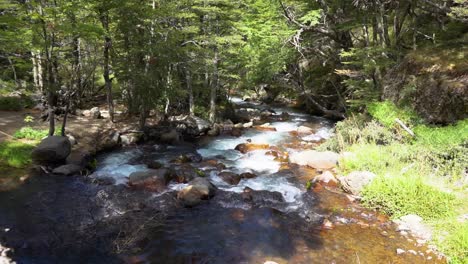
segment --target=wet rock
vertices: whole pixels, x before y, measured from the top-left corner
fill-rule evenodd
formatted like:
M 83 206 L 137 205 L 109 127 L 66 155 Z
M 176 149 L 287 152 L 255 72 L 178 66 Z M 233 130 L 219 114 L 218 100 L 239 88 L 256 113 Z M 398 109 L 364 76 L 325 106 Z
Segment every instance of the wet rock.
M 243 172 L 245 173 L 241 173 L 240 176 L 241 178 L 248 179 L 256 178 L 257 176 L 256 174 L 249 172 Z
M 334 227 L 333 223 L 329 220 L 328 219 L 324 219 L 324 220 L 322 224 L 322 229 L 327 229 L 329 230 L 334 228 Z
M 314 130 L 311 128 L 304 126 L 300 126 L 297 128 L 297 132 L 300 134 L 310 134 L 314 133 Z
M 196 137 L 201 135 L 207 132 L 211 129 L 211 124 L 207 121 L 199 117 L 187 115 L 180 115 L 182 116 L 177 116 L 169 117 L 169 121 L 174 124 L 177 128 L 178 130 L 182 132 L 182 134 Z
M 200 154 L 195 152 L 196 153 L 191 153 L 183 154 L 170 162 L 175 163 L 180 163 L 178 164 L 194 162 L 195 163 L 200 163 L 203 159 L 203 158 Z
M 76 150 L 72 150 L 71 154 L 67 157 L 66 162 L 68 164 L 72 164 L 77 165 L 83 167 L 83 168 L 88 166 L 88 165 L 92 160 L 92 156 L 89 152 L 85 150 L 81 150 L 75 149 Z
M 143 189 L 154 192 L 160 192 L 164 191 L 167 184 L 170 180 L 171 176 L 171 171 L 168 169 L 163 168 L 163 169 L 152 170 L 133 172 L 135 173 L 130 174 L 129 179 L 128 186 L 138 189 Z
M 32 159 L 34 163 L 43 165 L 54 164 L 58 164 L 64 162 L 69 155 L 71 151 L 71 146 L 70 142 L 67 137 L 55 136 L 49 136 L 41 141 L 41 142 L 32 152 Z
M 125 146 L 133 145 L 138 143 L 142 137 L 142 134 L 140 133 L 127 133 L 129 134 L 121 135 L 121 144 Z
M 180 142 L 181 138 L 180 134 L 174 129 L 171 130 L 171 131 L 164 133 L 161 134 L 159 140 L 163 143 L 172 144 L 176 144 Z
M 338 178 L 341 184 L 343 190 L 349 193 L 356 195 L 360 194 L 364 187 L 370 183 L 376 176 L 376 175 L 370 172 L 364 171 L 354 171 L 356 172 L 352 172 L 348 175 L 343 177 Z
M 331 169 L 337 166 L 339 159 L 339 154 L 330 151 L 322 152 L 317 151 L 313 150 L 308 150 L 300 152 L 294 153 L 290 156 L 290 162 L 303 166 L 308 166 L 316 169 L 323 170 Z
M 201 200 L 207 200 L 214 196 L 216 191 L 216 187 L 210 182 L 205 178 L 195 178 L 194 180 L 190 181 L 188 186 L 183 189 L 177 194 L 177 198 L 181 201 L 184 206 L 188 207 L 192 207 L 197 205 L 203 201 Z
M 267 123 L 259 126 L 255 126 L 254 128 L 259 131 L 272 131 L 274 132 L 278 130 L 274 127 L 269 124 L 271 123 Z
M 401 232 L 406 231 L 410 232 L 411 234 L 417 238 L 424 240 L 430 240 L 432 237 L 432 229 L 423 223 L 423 219 L 419 216 L 418 215 L 410 214 L 411 215 L 407 215 L 400 217 L 400 219 L 394 221 L 398 226 L 397 230 Z
M 174 180 L 179 183 L 185 183 L 189 182 L 198 177 L 204 176 L 202 175 L 205 174 L 201 171 L 188 164 L 184 164 L 184 165 L 174 169 Z
M 83 116 L 95 119 L 97 119 L 101 117 L 101 113 L 99 107 L 94 107 L 88 110 L 85 110 L 82 112 Z
M 290 114 L 286 112 L 282 112 L 280 116 L 279 115 L 279 119 L 282 121 L 286 121 L 289 120 L 290 116 Z
M 252 202 L 255 206 L 273 206 L 276 204 L 280 203 L 284 203 L 284 199 L 281 193 L 277 192 L 273 192 L 264 190 L 255 190 L 248 187 L 247 187 L 243 189 L 242 197 L 244 200 Z
M 317 176 L 314 178 L 314 182 L 321 182 L 326 183 L 337 184 L 338 182 L 334 175 L 330 171 L 326 171 L 321 174 Z
M 244 154 L 251 151 L 258 150 L 263 150 L 268 149 L 271 147 L 267 144 L 261 144 L 245 143 L 241 143 L 235 147 L 235 151 L 236 150 Z
M 83 169 L 81 166 L 73 164 L 66 164 L 68 165 L 63 165 L 56 168 L 52 171 L 53 174 L 60 175 L 68 176 L 73 175 L 79 174 Z
M 100 175 L 94 176 L 95 175 L 90 175 L 90 176 L 96 184 L 103 185 L 114 185 L 116 183 L 116 179 L 112 178 L 114 177 L 104 175 Z
M 157 161 L 151 160 L 149 161 L 147 161 L 146 164 L 149 169 L 159 169 L 163 167 L 163 164 Z
M 251 128 L 253 126 L 253 122 L 247 122 L 249 123 L 244 123 L 243 126 L 243 128 Z
M 273 115 L 275 113 L 269 110 L 262 110 L 260 114 L 261 118 L 267 118 Z
M 214 137 L 220 135 L 221 131 L 221 126 L 217 124 L 215 124 L 209 131 L 208 129 L 207 135 Z
M 240 181 L 242 179 L 241 176 L 232 172 L 225 171 L 218 174 L 218 176 L 224 181 L 232 185 L 237 185 Z
M 231 133 L 230 134 L 235 137 L 239 137 L 242 136 L 242 129 L 240 128 L 236 128 L 234 127 L 231 131 Z
M 121 142 L 120 133 L 116 131 L 107 131 L 100 139 L 96 147 L 96 152 L 98 151 L 111 150 L 116 148 L 119 147 Z

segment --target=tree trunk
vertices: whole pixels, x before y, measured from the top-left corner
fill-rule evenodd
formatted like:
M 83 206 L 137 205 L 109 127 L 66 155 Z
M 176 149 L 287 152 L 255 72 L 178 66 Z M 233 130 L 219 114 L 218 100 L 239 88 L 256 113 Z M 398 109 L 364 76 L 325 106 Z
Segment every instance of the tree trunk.
M 14 65 L 13 62 L 9 56 L 7 56 L 8 61 L 12 70 L 14 79 L 16 86 L 18 89 L 21 88 L 21 84 L 18 80 L 16 70 Z
M 186 67 L 186 82 L 189 99 L 189 115 L 193 116 L 194 114 L 195 107 L 194 102 L 193 88 L 192 83 L 192 78 L 190 69 L 188 65 Z
M 111 122 L 114 122 L 114 108 L 112 92 L 112 81 L 110 78 L 110 49 L 112 45 L 112 41 L 109 35 L 109 17 L 107 13 L 101 15 L 101 21 L 102 25 L 106 32 L 106 36 L 104 38 L 104 62 L 103 71 L 104 69 L 103 76 L 105 81 L 105 85 L 107 94 L 107 101 L 109 110 L 109 114 Z
M 213 82 L 211 86 L 210 101 L 210 107 L 209 118 L 210 122 L 214 123 L 216 120 L 216 105 L 217 91 L 219 86 L 218 65 L 218 52 L 216 48 L 215 49 L 215 53 L 213 63 Z

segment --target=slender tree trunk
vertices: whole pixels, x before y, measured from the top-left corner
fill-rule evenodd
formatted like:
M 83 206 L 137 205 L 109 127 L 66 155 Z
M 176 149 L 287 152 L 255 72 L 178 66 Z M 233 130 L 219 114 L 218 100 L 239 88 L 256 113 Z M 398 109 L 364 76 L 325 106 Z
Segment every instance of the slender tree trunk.
M 194 114 L 195 107 L 194 102 L 193 88 L 192 83 L 192 78 L 190 69 L 188 65 L 186 67 L 186 82 L 189 99 L 189 115 L 193 116 Z
M 215 49 L 215 53 L 213 63 L 213 82 L 211 86 L 210 99 L 210 105 L 209 118 L 210 122 L 214 123 L 216 120 L 216 105 L 217 93 L 219 86 L 219 81 L 218 64 L 219 60 L 218 55 L 218 51 L 216 47 Z
M 107 94 L 107 100 L 111 122 L 114 122 L 114 108 L 112 92 L 112 81 L 110 77 L 110 49 L 112 45 L 112 41 L 109 35 L 109 15 L 107 13 L 101 14 L 101 21 L 102 25 L 106 32 L 106 36 L 104 38 L 104 49 L 103 53 L 104 57 L 104 69 L 103 76 L 105 81 L 105 85 Z
M 9 56 L 7 56 L 8 61 L 12 71 L 14 79 L 16 86 L 18 89 L 21 88 L 21 83 L 18 81 L 17 74 L 15 67 L 13 63 L 13 62 Z

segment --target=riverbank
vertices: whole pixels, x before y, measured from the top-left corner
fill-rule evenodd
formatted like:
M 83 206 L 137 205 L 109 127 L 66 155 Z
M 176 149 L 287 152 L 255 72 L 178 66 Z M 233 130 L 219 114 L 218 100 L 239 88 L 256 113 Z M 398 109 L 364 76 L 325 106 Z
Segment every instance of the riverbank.
M 450 258 L 451 263 L 466 263 L 468 256 L 467 250 L 468 246 L 468 194 L 467 190 L 468 180 L 467 169 L 468 159 L 468 124 L 465 119 L 452 126 L 440 127 L 426 125 L 411 111 L 399 110 L 389 102 L 372 104 L 368 108 L 369 114 L 353 116 L 336 125 L 336 136 L 320 147 L 348 154 L 340 163 L 340 174 L 347 175 L 353 171 L 368 171 L 377 175 L 373 181 L 363 189 L 361 194 L 363 203 L 368 207 L 382 211 L 396 219 L 406 215 L 418 215 L 429 228 L 425 236 Z M 396 122 L 397 117 L 413 131 L 408 131 Z

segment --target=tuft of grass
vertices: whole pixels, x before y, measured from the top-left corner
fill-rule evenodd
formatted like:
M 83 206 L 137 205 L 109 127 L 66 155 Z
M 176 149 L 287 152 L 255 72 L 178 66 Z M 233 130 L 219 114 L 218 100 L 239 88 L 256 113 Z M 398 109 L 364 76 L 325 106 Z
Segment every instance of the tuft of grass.
M 34 148 L 34 144 L 30 144 L 17 141 L 7 141 L 0 143 L 0 162 L 4 162 L 7 166 L 18 168 L 24 168 L 32 162 L 31 157 L 31 153 Z
M 452 218 L 448 218 L 441 221 L 437 221 L 434 225 L 438 231 L 435 236 L 436 236 L 435 241 L 439 249 L 449 256 L 449 263 L 454 264 L 468 264 L 468 222 L 460 222 L 457 220 Z
M 48 134 L 48 130 L 41 130 L 35 129 L 31 127 L 24 127 L 19 130 L 15 132 L 13 136 L 18 139 L 38 140 L 40 140 L 47 136 Z
M 417 176 L 408 176 L 403 175 L 397 176 L 385 177 L 381 176 L 372 181 L 369 185 L 364 188 L 363 193 L 363 203 L 370 207 L 378 209 L 393 217 L 398 218 L 405 215 L 412 214 L 416 214 L 427 220 L 430 219 L 437 219 L 450 216 L 454 214 L 454 209 L 457 202 L 456 198 L 453 194 L 444 192 L 433 186 L 426 184 L 422 178 Z

